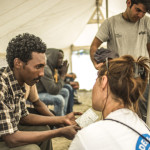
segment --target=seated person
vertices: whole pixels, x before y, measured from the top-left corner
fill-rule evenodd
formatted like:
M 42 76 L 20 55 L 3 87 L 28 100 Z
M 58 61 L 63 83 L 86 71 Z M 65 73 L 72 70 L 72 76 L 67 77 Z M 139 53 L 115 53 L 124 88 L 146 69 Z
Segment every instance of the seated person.
M 63 102 L 64 104 L 64 108 L 60 115 L 64 115 L 69 113 L 72 112 L 73 108 L 72 102 L 69 101 L 73 101 L 71 97 L 70 96 L 70 91 L 68 90 L 72 90 L 72 87 L 69 85 L 65 85 L 64 81 L 68 68 L 68 62 L 63 60 L 64 54 L 63 56 L 62 50 L 54 49 L 47 49 L 46 55 L 47 59 L 47 64 L 44 69 L 44 75 L 39 81 L 36 85 L 37 85 L 37 89 L 38 91 L 39 97 L 42 101 L 48 105 L 48 104 L 61 103 Z M 54 113 L 58 114 L 58 112 L 56 112 L 61 110 L 56 109 L 58 110 Z M 60 99 L 60 101 L 56 101 L 56 97 L 58 99 Z M 58 76 L 57 78 L 56 76 L 56 72 Z M 67 88 L 63 87 L 66 86 L 67 86 Z M 59 72 L 58 74 L 58 70 L 59 68 Z M 69 108 L 69 112 L 68 110 Z
M 93 88 L 92 95 L 92 106 L 94 110 L 102 112 L 103 120 L 98 121 L 90 125 L 78 132 L 71 144 L 69 150 L 89 150 L 93 149 L 94 150 L 101 149 L 110 150 L 108 149 L 117 150 L 124 150 L 122 149 L 130 150 L 137 149 L 135 150 L 146 149 L 150 149 L 150 130 L 138 115 L 138 102 L 140 97 L 143 98 L 143 94 L 146 88 L 150 68 L 147 64 L 149 63 L 149 59 L 144 57 L 140 57 L 136 59 L 129 55 L 126 55 L 119 58 L 115 58 L 108 61 L 108 57 L 106 60 L 101 66 L 99 70 L 97 79 Z
M 66 74 L 65 81 L 65 83 L 67 83 L 71 85 L 73 89 L 74 95 L 73 93 L 74 100 L 74 104 L 82 104 L 82 103 L 78 101 L 78 95 L 77 91 L 79 88 L 79 84 L 76 80 L 75 82 L 76 76 L 76 74 L 74 73 L 68 73 L 70 74 Z
M 67 113 L 69 113 L 73 111 L 73 104 L 74 102 L 73 101 L 74 91 L 71 85 L 66 83 L 65 84 L 65 77 L 64 79 L 64 84 L 63 88 L 64 88 L 68 89 L 69 93 L 69 98 L 67 110 Z M 64 62 L 63 58 L 64 60 L 64 52 L 61 50 L 59 50 L 59 56 L 60 60 L 58 61 L 62 62 L 59 64 L 62 64 L 58 67 L 57 71 L 59 71 L 57 73 L 58 77 L 61 76 L 61 75 L 63 71 L 63 67 L 66 62 L 68 63 L 68 62 L 66 59 Z M 67 71 L 65 75 L 66 78 Z M 69 64 L 68 65 L 69 67 Z
M 0 149 L 5 150 L 13 149 L 18 150 L 25 150 L 29 149 L 40 150 L 38 149 L 47 150 L 52 150 L 51 139 L 57 137 L 63 136 L 69 139 L 73 139 L 74 136 L 79 128 L 72 124 L 75 124 L 75 115 L 80 113 L 71 113 L 66 116 L 46 116 L 34 114 L 29 113 L 26 107 L 26 101 L 24 97 L 25 95 L 25 88 L 24 84 L 26 83 L 27 85 L 32 86 L 39 81 L 40 77 L 44 76 L 44 67 L 46 63 L 45 50 L 46 52 L 46 46 L 40 38 L 28 33 L 24 33 L 17 36 L 10 41 L 7 48 L 6 58 L 8 65 L 7 67 L 0 68 Z M 65 126 L 59 129 L 51 130 L 48 125 L 60 125 L 58 124 Z

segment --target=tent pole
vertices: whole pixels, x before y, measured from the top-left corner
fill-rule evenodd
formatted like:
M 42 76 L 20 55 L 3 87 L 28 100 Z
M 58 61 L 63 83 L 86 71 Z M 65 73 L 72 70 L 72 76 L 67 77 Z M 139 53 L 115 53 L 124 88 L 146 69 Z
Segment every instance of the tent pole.
M 73 49 L 73 45 L 71 45 L 70 48 L 70 54 L 68 55 L 70 55 L 69 59 L 70 57 L 70 62 L 69 67 L 70 65 L 70 70 L 72 73 L 72 55 Z
M 106 18 L 108 18 L 108 0 L 106 0 Z
M 98 29 L 99 27 L 99 0 L 96 0 L 96 7 L 97 15 L 97 19 Z

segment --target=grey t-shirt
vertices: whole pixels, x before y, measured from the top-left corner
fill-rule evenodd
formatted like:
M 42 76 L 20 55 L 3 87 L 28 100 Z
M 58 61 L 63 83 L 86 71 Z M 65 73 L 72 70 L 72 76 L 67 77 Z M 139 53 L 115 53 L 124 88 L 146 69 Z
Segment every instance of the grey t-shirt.
M 120 56 L 128 54 L 133 56 L 136 57 L 140 56 L 144 56 L 148 57 L 147 44 L 148 43 L 150 42 L 150 18 L 147 16 L 145 16 L 141 19 L 135 23 L 129 22 L 125 20 L 122 18 L 122 14 L 119 14 L 117 15 L 105 20 L 100 27 L 98 32 L 95 36 L 103 42 L 106 42 L 107 40 L 107 48 L 116 52 L 119 53 Z

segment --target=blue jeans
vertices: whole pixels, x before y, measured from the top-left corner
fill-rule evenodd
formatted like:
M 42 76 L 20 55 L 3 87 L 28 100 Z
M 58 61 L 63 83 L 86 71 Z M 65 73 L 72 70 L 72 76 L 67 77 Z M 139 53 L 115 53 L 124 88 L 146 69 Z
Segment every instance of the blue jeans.
M 66 89 L 62 88 L 60 92 L 58 92 L 60 93 L 56 95 L 52 95 L 48 93 L 38 93 L 39 95 L 40 100 L 42 101 L 47 105 L 54 105 L 54 111 L 57 117 L 58 116 L 62 116 L 66 114 L 67 112 L 67 108 L 69 95 L 69 91 Z
M 64 87 L 65 88 L 69 90 L 69 97 L 67 110 L 67 114 L 73 111 L 73 107 L 74 101 L 73 99 L 74 95 L 74 90 L 70 84 L 65 84 Z

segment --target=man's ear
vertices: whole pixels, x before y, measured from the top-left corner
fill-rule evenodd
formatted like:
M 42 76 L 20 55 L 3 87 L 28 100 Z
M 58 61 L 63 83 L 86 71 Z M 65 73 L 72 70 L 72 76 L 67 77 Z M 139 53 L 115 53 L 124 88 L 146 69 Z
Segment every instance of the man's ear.
M 21 60 L 19 58 L 15 58 L 14 61 L 14 68 L 20 69 L 21 68 L 23 64 Z
M 127 0 L 127 7 L 130 7 L 131 5 L 131 0 Z
M 103 76 L 102 77 L 101 84 L 103 89 L 105 89 L 106 88 L 108 83 L 108 79 L 106 75 L 105 75 Z

